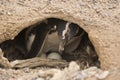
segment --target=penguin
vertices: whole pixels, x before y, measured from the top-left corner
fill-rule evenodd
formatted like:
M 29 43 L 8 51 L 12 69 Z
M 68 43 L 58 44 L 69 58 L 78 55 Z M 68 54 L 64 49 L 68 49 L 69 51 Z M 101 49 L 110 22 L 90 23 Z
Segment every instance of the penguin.
M 18 33 L 17 37 L 16 35 L 14 39 L 10 39 L 5 41 L 0 44 L 0 47 L 4 53 L 4 57 L 8 58 L 9 61 L 17 60 L 22 59 L 26 59 L 35 57 L 38 53 L 40 49 L 41 45 L 42 44 L 44 40 L 43 40 L 48 30 L 46 29 L 48 28 L 46 24 L 47 23 L 42 23 L 44 22 L 40 23 L 39 23 L 35 25 L 32 25 L 24 29 Z
M 32 25 L 24 29 L 12 40 L 6 41 L 4 45 L 9 44 L 9 48 L 8 46 L 7 48 L 14 51 L 11 53 L 19 53 L 23 55 L 25 59 L 36 57 L 36 56 L 39 57 L 43 54 L 45 53 L 52 52 L 57 52 L 61 54 L 61 53 L 74 51 L 77 47 L 80 41 L 82 35 L 80 35 L 83 30 L 80 29 L 78 25 L 62 20 L 58 19 L 51 19 L 53 18 L 49 19 L 45 22 L 44 21 L 35 25 Z M 7 51 L 7 54 L 9 54 L 9 51 Z M 5 52 L 4 46 L 3 49 Z M 12 48 L 14 49 L 11 49 Z
M 42 22 L 40 23 L 39 23 L 33 26 L 30 26 L 26 33 L 26 38 L 25 43 L 26 41 L 27 54 L 26 58 L 32 58 L 37 56 L 41 49 L 44 42 L 44 40 L 49 31 L 51 27 L 48 26 L 46 22 Z
M 41 48 L 41 46 L 44 41 L 44 39 L 49 30 L 48 28 L 49 28 L 45 22 L 42 22 L 35 25 L 32 25 L 24 29 L 12 40 L 8 40 L 0 44 L 0 47 L 4 53 L 4 56 L 8 58 L 10 62 L 11 61 L 18 59 L 27 59 L 31 58 L 36 57 L 36 56 Z
M 26 31 L 25 38 L 26 47 L 27 51 L 27 57 L 25 58 L 39 57 L 51 58 L 56 59 L 61 59 L 60 57 L 65 54 L 66 56 L 66 53 L 71 55 L 72 54 L 77 53 L 75 52 L 78 48 L 79 46 L 80 54 L 78 56 L 84 55 L 85 54 L 91 66 L 92 65 L 98 65 L 98 67 L 100 63 L 99 63 L 97 55 L 94 53 L 96 53 L 90 41 L 89 40 L 87 33 L 76 24 L 66 21 L 58 19 L 51 18 L 46 21 L 48 22 L 42 22 L 37 24 L 33 26 L 28 27 Z
M 44 39 L 44 43 L 42 45 L 41 49 L 38 53 L 37 57 L 40 57 L 41 54 L 44 54 L 48 52 L 58 52 L 60 55 L 65 52 L 69 53 L 70 52 L 74 51 L 78 46 L 80 42 L 81 38 L 81 37 L 84 33 L 84 31 L 80 29 L 78 25 L 76 24 L 71 23 L 63 20 L 55 19 L 50 19 L 52 18 L 48 19 L 48 25 L 52 27 L 52 30 L 51 28 Z
M 43 54 L 50 52 L 59 52 L 57 53 L 61 54 L 65 52 L 68 52 L 66 53 L 73 51 L 77 48 L 79 43 L 80 43 L 81 37 L 84 33 L 84 31 L 76 24 L 66 21 L 58 19 L 51 18 L 46 20 L 48 21 L 46 22 L 42 22 L 38 24 L 33 27 L 32 25 L 31 29 L 30 27 L 27 33 L 27 40 L 26 40 L 28 52 L 27 55 L 28 55 L 27 58 L 38 57 L 39 57 Z
M 85 31 L 76 24 L 66 21 L 58 19 L 53 19 L 55 18 L 51 19 L 48 19 L 48 21 L 52 21 L 48 24 L 51 24 L 55 26 L 56 26 L 56 32 L 58 37 L 59 43 L 59 50 L 58 50 L 60 54 L 64 53 L 65 52 L 70 52 L 75 50 L 78 46 L 81 40 L 82 35 L 83 37 L 84 32 Z

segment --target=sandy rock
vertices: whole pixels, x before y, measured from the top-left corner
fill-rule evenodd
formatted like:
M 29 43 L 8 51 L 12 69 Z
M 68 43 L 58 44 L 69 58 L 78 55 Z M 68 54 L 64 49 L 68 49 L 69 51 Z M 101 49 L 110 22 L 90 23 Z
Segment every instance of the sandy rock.
M 114 78 L 111 80 L 119 80 L 120 78 L 118 71 L 116 71 L 120 69 L 120 59 L 119 61 L 120 55 L 120 9 L 120 0 L 85 0 L 87 1 L 79 0 L 70 0 L 68 1 L 62 0 L 18 0 L 0 0 L 0 42 L 2 42 L 8 39 L 14 39 L 15 36 L 24 28 L 28 26 L 36 23 L 39 22 L 44 19 L 52 17 L 58 18 L 72 22 L 77 23 L 82 28 L 89 34 L 89 37 L 94 46 L 96 51 L 99 56 L 99 61 L 100 59 L 102 69 L 113 71 L 113 73 L 108 77 L 112 78 L 110 77 Z M 116 77 L 115 77 L 111 75 L 117 74 Z M 110 80 L 109 78 L 106 80 Z

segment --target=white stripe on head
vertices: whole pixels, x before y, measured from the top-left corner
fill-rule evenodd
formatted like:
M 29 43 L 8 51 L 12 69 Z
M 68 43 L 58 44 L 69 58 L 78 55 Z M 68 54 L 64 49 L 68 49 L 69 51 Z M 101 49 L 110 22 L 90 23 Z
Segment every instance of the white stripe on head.
M 68 21 L 65 26 L 65 28 L 62 33 L 62 39 L 65 39 L 65 34 L 69 31 L 69 27 L 70 23 Z

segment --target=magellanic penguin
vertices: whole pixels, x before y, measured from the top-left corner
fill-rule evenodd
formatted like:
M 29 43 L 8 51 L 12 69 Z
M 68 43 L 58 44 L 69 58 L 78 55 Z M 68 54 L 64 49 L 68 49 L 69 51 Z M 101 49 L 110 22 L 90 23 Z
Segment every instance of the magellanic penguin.
M 46 35 L 44 39 L 43 44 L 41 45 L 40 51 L 39 51 L 37 56 L 40 57 L 42 54 L 46 54 L 46 58 L 48 56 L 48 53 L 52 53 L 52 52 L 55 52 L 58 53 L 58 49 L 59 49 L 59 38 L 58 38 L 58 35 L 56 31 L 56 26 L 51 26 L 52 28 L 48 32 Z M 49 25 L 50 26 L 50 25 Z
M 41 53 L 54 52 L 62 53 L 67 52 L 67 53 L 75 50 L 78 46 L 80 42 L 81 38 L 81 37 L 84 33 L 84 31 L 80 29 L 79 30 L 79 26 L 75 24 L 65 21 L 57 19 L 48 19 L 48 25 L 52 27 L 52 30 L 51 28 L 48 34 L 47 33 L 45 40 L 44 38 L 44 42 L 42 46 L 40 51 L 39 52 L 37 56 L 39 56 L 40 58 Z
M 56 31 L 58 36 L 59 44 L 59 50 L 58 50 L 60 53 L 67 52 L 67 53 L 75 50 L 78 46 L 81 40 L 82 35 L 83 37 L 84 31 L 83 29 L 82 29 L 76 24 L 66 21 L 58 19 L 51 19 L 47 21 L 51 21 L 51 23 L 49 23 L 56 26 Z
M 57 19 L 48 19 L 47 23 L 43 22 L 42 22 L 38 24 L 34 26 L 36 27 L 32 27 L 28 30 L 27 37 L 28 35 L 27 40 L 28 44 L 27 42 L 28 56 L 26 57 L 31 58 L 36 56 L 40 57 L 43 53 L 44 54 L 51 52 L 56 52 L 60 53 L 74 51 L 77 47 L 84 32 L 81 30 L 77 24 L 74 24 L 63 20 Z M 71 46 L 73 47 L 70 47 Z M 72 49 L 69 49 L 70 48 Z
M 41 48 L 42 43 L 43 45 L 44 39 L 50 28 L 47 24 L 46 22 L 42 22 L 35 25 L 32 25 L 22 30 L 13 40 L 9 40 L 5 41 L 4 42 L 0 44 L 0 47 L 4 53 L 4 55 L 7 59 L 8 58 L 9 61 L 11 61 L 19 59 L 26 59 L 35 57 L 37 55 Z
M 30 26 L 27 32 L 26 33 L 26 45 L 28 53 L 27 51 L 27 57 L 25 58 L 32 58 L 37 56 L 40 51 L 41 51 L 42 46 L 44 42 L 44 40 L 46 37 L 46 36 L 51 28 L 51 27 L 48 26 L 46 22 L 42 22 L 33 26 Z M 40 56 L 42 53 L 39 54 Z

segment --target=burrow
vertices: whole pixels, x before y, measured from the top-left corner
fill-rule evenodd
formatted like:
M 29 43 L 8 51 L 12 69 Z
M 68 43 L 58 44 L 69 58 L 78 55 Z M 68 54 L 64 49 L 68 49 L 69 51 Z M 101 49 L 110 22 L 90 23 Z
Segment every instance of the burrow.
M 41 32 L 37 33 L 38 34 L 45 36 L 47 36 L 42 33 L 45 33 L 44 27 L 40 27 L 42 23 L 45 23 L 49 25 L 51 25 L 51 24 L 48 24 L 47 20 L 48 21 L 53 22 L 51 23 L 53 24 L 57 22 L 62 21 L 66 23 L 70 21 L 61 20 L 63 19 L 53 18 L 46 18 L 48 19 L 44 19 L 44 20 L 32 25 L 28 26 L 19 32 L 17 36 L 14 37 L 14 39 L 10 39 L 5 41 L 0 44 L 0 46 L 2 50 L 4 53 L 4 57 L 5 57 L 10 61 L 18 60 L 22 60 L 32 58 L 37 56 L 37 54 L 32 55 L 29 53 L 30 54 L 26 54 L 28 53 L 26 43 L 27 45 L 26 37 L 28 37 L 31 32 L 35 33 L 36 35 L 35 31 L 36 29 L 40 29 Z M 99 55 L 97 53 L 94 46 L 91 41 L 89 37 L 87 32 L 79 25 L 75 24 L 77 23 L 71 22 L 70 23 L 70 24 L 74 24 L 73 25 L 71 30 L 75 30 L 74 29 L 75 26 L 79 27 L 78 33 L 74 36 L 73 37 L 73 38 L 77 36 L 77 37 L 81 35 L 82 33 L 82 36 L 76 40 L 74 42 L 74 38 L 72 43 L 69 47 L 68 45 L 69 49 L 75 48 L 73 49 L 75 50 L 67 53 L 63 52 L 64 53 L 59 55 L 61 56 L 63 60 L 65 60 L 69 62 L 72 61 L 76 61 L 82 65 L 87 66 L 89 63 L 89 67 L 91 66 L 95 66 L 100 67 Z M 51 53 L 53 51 L 47 51 L 46 53 L 47 55 Z M 43 41 L 45 37 L 42 37 L 38 40 Z M 55 33 L 54 32 L 54 30 L 49 33 L 47 34 L 51 34 L 51 32 Z M 32 57 L 28 57 L 28 55 L 30 56 Z M 55 37 L 54 41 L 56 39 Z M 44 45 L 42 44 L 41 44 L 39 45 Z M 75 31 L 71 31 L 73 32 Z M 51 47 L 50 45 L 49 47 Z

